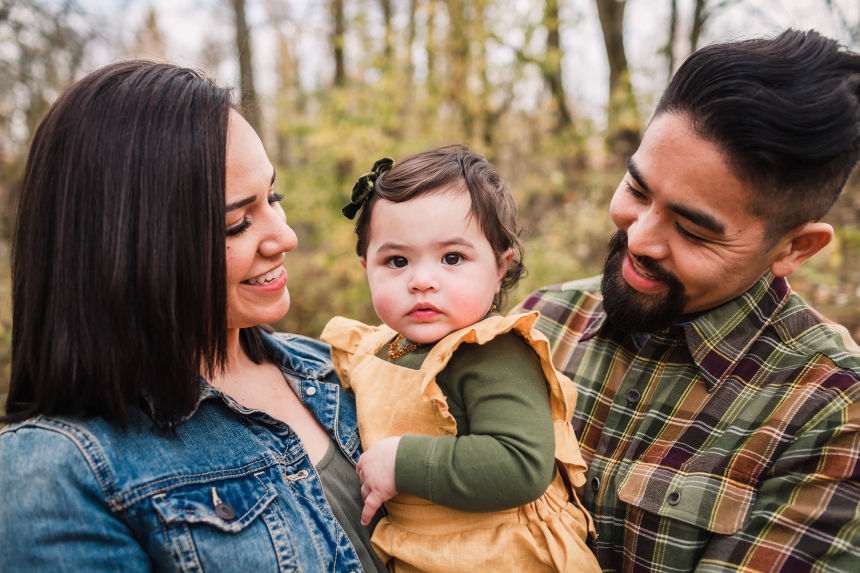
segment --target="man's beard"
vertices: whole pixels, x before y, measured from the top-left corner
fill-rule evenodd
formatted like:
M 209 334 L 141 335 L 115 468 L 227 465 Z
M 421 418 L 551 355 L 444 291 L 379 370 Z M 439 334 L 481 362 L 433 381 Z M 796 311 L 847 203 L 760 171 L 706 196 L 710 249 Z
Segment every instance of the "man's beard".
M 683 285 L 678 278 L 664 269 L 653 258 L 641 256 L 635 258 L 636 262 L 651 275 L 667 284 L 668 288 L 665 292 L 650 294 L 641 293 L 630 286 L 622 276 L 622 265 L 628 250 L 628 239 L 625 231 L 619 230 L 611 238 L 608 245 L 602 281 L 602 288 L 604 309 L 610 321 L 618 328 L 626 332 L 638 332 L 651 333 L 662 329 L 676 322 L 682 314 L 689 297 Z

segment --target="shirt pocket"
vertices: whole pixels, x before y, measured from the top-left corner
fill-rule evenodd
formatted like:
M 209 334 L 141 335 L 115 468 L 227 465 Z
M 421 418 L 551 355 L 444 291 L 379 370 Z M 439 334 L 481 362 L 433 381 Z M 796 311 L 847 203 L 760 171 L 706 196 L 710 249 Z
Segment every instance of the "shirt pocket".
M 185 572 L 252 570 L 279 570 L 278 564 L 287 555 L 276 555 L 272 551 L 289 554 L 288 548 L 282 543 L 275 543 L 275 538 L 283 538 L 283 523 L 272 516 L 266 517 L 267 510 L 278 496 L 274 486 L 263 472 L 237 477 L 214 479 L 176 486 L 152 497 L 152 503 L 163 529 L 165 538 L 177 570 Z M 270 531 L 273 526 L 277 528 L 277 532 Z
M 698 472 L 686 472 L 648 462 L 632 462 L 620 484 L 618 495 L 621 500 L 644 510 L 719 534 L 728 535 L 736 533 L 749 519 L 756 497 L 756 490 L 753 486 L 717 475 Z

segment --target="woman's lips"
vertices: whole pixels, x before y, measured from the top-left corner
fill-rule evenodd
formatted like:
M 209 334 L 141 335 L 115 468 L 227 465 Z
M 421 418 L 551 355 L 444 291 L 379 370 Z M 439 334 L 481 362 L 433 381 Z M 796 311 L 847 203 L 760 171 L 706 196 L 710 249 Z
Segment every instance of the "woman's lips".
M 268 292 L 277 291 L 283 289 L 287 282 L 288 276 L 286 269 L 281 268 L 281 272 L 279 276 L 269 282 L 252 284 L 245 282 L 239 283 L 243 286 L 253 289 L 258 292 Z
M 636 290 L 642 292 L 656 292 L 662 290 L 667 286 L 665 282 L 644 276 L 640 272 L 637 268 L 629 252 L 625 254 L 622 266 L 622 274 L 627 283 Z M 643 268 L 641 272 L 644 273 L 646 272 Z

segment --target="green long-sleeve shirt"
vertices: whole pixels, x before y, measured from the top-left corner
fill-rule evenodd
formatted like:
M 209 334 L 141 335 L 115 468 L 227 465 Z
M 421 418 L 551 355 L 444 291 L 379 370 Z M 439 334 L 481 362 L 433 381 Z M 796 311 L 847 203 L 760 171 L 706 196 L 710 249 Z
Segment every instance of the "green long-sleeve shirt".
M 554 434 L 546 382 L 537 355 L 517 333 L 506 333 L 483 345 L 469 343 L 460 346 L 436 380 L 448 403 L 449 409 L 457 424 L 457 437 L 404 434 L 398 447 L 395 466 L 395 478 L 398 491 L 415 495 L 441 505 L 465 511 L 484 512 L 514 508 L 537 499 L 545 492 L 554 475 Z M 390 362 L 417 370 L 433 347 L 427 344 Z M 386 359 L 387 345 L 377 355 Z

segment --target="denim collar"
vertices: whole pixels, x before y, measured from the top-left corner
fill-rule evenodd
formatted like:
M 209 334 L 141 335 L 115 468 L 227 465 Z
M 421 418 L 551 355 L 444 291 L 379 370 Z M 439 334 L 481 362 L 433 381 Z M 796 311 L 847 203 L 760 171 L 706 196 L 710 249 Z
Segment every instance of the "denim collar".
M 294 377 L 319 381 L 332 372 L 333 366 L 327 355 L 323 358 L 319 353 L 303 346 L 290 344 L 290 340 L 302 338 L 292 334 L 282 333 L 269 334 L 262 331 L 262 339 L 265 346 L 267 357 L 273 361 L 286 376 L 289 383 Z M 221 398 L 227 406 L 234 410 L 238 409 L 243 412 L 249 411 L 209 383 L 203 376 L 198 376 L 199 391 L 197 399 L 194 405 L 187 414 L 180 417 L 176 420 L 175 425 L 182 424 L 194 416 L 203 401 L 214 398 Z M 150 418 L 154 420 L 154 408 L 151 397 L 144 388 L 142 394 L 149 411 Z M 160 428 L 165 429 L 166 425 L 155 422 Z M 301 400 L 303 395 L 294 387 Z

